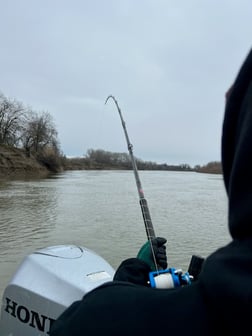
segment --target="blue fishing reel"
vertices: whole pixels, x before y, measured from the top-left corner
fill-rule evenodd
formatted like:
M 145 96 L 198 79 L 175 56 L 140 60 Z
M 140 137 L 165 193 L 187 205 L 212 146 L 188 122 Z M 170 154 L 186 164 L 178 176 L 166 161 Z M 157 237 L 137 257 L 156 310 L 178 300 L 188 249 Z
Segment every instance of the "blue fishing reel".
M 193 278 L 188 272 L 184 273 L 183 273 L 181 269 L 169 268 L 165 270 L 156 271 L 152 272 L 149 273 L 150 285 L 153 288 L 165 289 L 172 288 L 176 288 L 187 285 L 190 285 Z

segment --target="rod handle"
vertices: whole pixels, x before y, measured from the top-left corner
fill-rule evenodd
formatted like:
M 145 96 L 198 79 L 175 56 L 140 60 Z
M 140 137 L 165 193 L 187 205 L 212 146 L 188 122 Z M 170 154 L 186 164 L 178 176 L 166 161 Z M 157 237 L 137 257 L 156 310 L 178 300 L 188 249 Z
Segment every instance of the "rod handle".
M 140 205 L 142 213 L 145 226 L 147 237 L 150 240 L 155 238 L 156 237 L 152 223 L 152 222 L 148 206 L 147 201 L 145 198 L 141 198 L 139 202 L 140 202 Z

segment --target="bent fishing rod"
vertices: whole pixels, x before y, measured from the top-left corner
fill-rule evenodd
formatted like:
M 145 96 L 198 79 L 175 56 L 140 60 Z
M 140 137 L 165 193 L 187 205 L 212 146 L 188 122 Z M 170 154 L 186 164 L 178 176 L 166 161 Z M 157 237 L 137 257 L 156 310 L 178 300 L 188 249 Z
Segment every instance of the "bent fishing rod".
M 154 261 L 155 267 L 158 271 L 158 267 L 155 256 L 152 243 L 152 239 L 156 237 L 149 210 L 146 198 L 145 198 L 142 186 L 140 180 L 137 167 L 136 161 L 133 152 L 133 146 L 130 141 L 129 138 L 126 127 L 126 124 L 124 120 L 119 106 L 117 101 L 114 96 L 110 95 L 106 98 L 105 104 L 107 103 L 109 99 L 113 100 L 117 108 L 121 121 L 125 136 L 128 148 L 129 153 L 131 160 L 133 169 L 139 197 L 139 201 L 143 217 L 145 227 L 148 240 L 149 240 L 152 253 Z
M 119 106 L 117 101 L 114 96 L 110 95 L 106 98 L 105 105 L 110 98 L 114 101 L 117 108 L 121 121 L 126 139 L 127 145 L 131 160 L 138 192 L 139 197 L 139 201 L 142 212 L 144 222 L 146 231 L 147 237 L 149 241 L 152 255 L 156 271 L 149 273 L 150 285 L 155 288 L 172 288 L 186 285 L 191 283 L 191 277 L 188 272 L 184 273 L 180 269 L 170 268 L 161 271 L 157 263 L 156 258 L 153 247 L 152 239 L 156 237 L 155 234 L 150 214 L 147 202 L 145 198 L 142 186 L 140 180 L 137 167 L 136 161 L 133 154 L 133 146 L 130 142 L 126 127 L 126 124 L 124 120 Z

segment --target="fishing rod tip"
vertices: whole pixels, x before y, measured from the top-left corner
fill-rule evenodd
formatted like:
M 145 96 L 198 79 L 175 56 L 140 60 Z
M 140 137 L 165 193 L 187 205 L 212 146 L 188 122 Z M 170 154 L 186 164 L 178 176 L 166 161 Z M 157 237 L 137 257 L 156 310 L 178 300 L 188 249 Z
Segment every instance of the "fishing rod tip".
M 105 105 L 109 99 L 112 98 L 115 102 L 115 99 L 113 95 L 110 95 L 106 98 Z

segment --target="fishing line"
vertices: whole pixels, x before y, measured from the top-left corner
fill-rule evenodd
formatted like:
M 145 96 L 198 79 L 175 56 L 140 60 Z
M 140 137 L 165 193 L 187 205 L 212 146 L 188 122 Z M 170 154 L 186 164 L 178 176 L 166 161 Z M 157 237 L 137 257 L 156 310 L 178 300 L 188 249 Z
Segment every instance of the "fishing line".
M 134 157 L 133 150 L 133 146 L 130 141 L 129 138 L 126 127 L 126 124 L 122 116 L 122 114 L 119 106 L 117 101 L 114 96 L 110 95 L 106 98 L 105 105 L 111 97 L 112 101 L 113 100 L 117 108 L 121 121 L 125 136 L 128 148 L 129 153 L 131 160 L 134 174 L 137 188 L 139 197 L 139 201 L 143 217 L 145 227 L 147 236 L 147 238 L 149 241 L 152 254 L 156 270 L 158 271 L 158 267 L 153 247 L 152 240 L 156 237 L 149 210 L 146 198 L 145 198 L 142 186 L 140 180 L 137 167 L 136 161 Z

